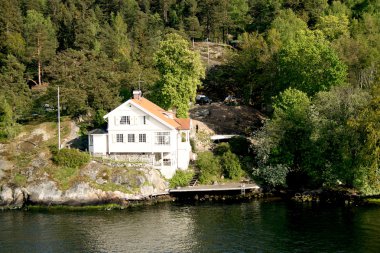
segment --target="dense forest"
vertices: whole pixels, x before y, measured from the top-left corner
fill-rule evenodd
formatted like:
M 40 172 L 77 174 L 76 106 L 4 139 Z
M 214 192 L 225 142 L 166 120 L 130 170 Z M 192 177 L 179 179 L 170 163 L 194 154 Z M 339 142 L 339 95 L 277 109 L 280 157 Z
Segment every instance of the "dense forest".
M 242 102 L 255 107 L 268 115 L 269 119 L 260 130 L 251 134 L 256 139 L 251 172 L 271 185 L 330 186 L 341 184 L 358 189 L 367 194 L 380 192 L 380 18 L 380 0 L 343 0 L 339 1 L 321 0 L 0 0 L 0 139 L 12 138 L 17 132 L 17 127 L 36 115 L 40 115 L 54 109 L 58 85 L 61 91 L 62 114 L 74 117 L 87 116 L 94 128 L 102 124 L 101 116 L 131 95 L 131 90 L 140 87 L 145 95 L 166 108 L 176 107 L 178 117 L 186 117 L 189 109 L 188 102 L 193 100 L 199 89 L 216 99 L 222 99 L 229 94 L 241 98 Z M 191 41 L 207 41 L 230 44 L 231 48 L 225 64 L 216 66 L 202 66 L 198 53 L 191 51 Z

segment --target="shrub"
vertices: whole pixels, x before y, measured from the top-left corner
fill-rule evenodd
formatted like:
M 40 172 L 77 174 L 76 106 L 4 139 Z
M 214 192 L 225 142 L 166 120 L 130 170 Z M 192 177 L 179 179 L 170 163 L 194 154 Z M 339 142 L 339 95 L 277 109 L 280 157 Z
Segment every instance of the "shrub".
M 107 114 L 106 110 L 100 109 L 96 111 L 93 121 L 95 129 L 96 128 L 102 128 L 106 127 L 106 122 L 103 117 L 103 116 Z
M 232 152 L 240 156 L 244 156 L 249 154 L 250 153 L 249 149 L 250 150 L 251 143 L 250 142 L 247 138 L 241 136 L 237 136 L 232 138 L 231 138 L 229 142 L 231 149 Z
M 194 175 L 194 172 L 189 170 L 187 171 L 181 170 L 177 170 L 173 177 L 170 180 L 170 188 L 175 188 L 178 186 L 187 186 Z
M 196 152 L 196 147 L 195 140 L 192 138 L 190 138 L 190 141 L 191 149 L 193 153 Z
M 2 94 L 0 97 L 0 139 L 4 139 L 3 140 L 15 137 L 17 134 L 18 127 L 16 127 L 16 124 L 14 120 L 13 121 L 14 116 L 12 108 L 7 102 L 4 96 Z
M 218 157 L 215 157 L 212 152 L 207 151 L 198 154 L 198 159 L 197 157 L 196 166 L 200 169 L 199 182 L 203 184 L 208 184 L 219 180 L 222 174 L 222 170 Z
M 90 156 L 88 153 L 82 152 L 76 149 L 69 149 L 65 148 L 60 150 L 55 154 L 53 154 L 53 161 L 58 164 L 58 165 L 72 168 L 76 168 L 81 166 L 84 164 L 88 163 L 90 160 Z
M 229 143 L 221 143 L 217 145 L 214 149 L 214 151 L 213 149 L 215 155 L 221 156 L 225 153 L 230 151 L 231 149 Z
M 275 165 L 271 165 L 267 166 L 254 170 L 253 175 L 258 177 L 262 179 L 265 183 L 272 187 L 279 186 L 286 186 L 286 178 L 289 171 L 289 168 L 285 165 L 281 164 L 277 164 Z
M 230 151 L 226 151 L 221 157 L 221 163 L 223 170 L 223 172 L 227 178 L 234 179 L 240 179 L 243 173 L 243 171 L 241 168 L 240 162 L 237 156 Z

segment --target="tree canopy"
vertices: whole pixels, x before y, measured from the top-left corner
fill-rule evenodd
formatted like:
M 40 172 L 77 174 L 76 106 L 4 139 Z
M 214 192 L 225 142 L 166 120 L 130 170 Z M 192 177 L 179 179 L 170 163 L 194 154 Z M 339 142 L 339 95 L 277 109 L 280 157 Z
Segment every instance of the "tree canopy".
M 194 102 L 198 86 L 201 84 L 201 79 L 206 74 L 198 53 L 189 50 L 189 43 L 178 34 L 168 34 L 160 44 L 159 49 L 155 55 L 155 64 L 160 74 L 160 79 L 157 81 L 155 89 L 156 89 L 155 99 L 157 103 L 166 109 L 174 108 L 176 111 L 177 117 L 184 118 L 188 117 L 189 103 Z
M 102 127 L 101 116 L 131 96 L 132 90 L 140 88 L 145 96 L 153 100 L 166 109 L 175 109 L 178 117 L 187 117 L 190 105 L 197 93 L 204 93 L 216 101 L 221 101 L 228 95 L 233 95 L 244 105 L 253 107 L 268 117 L 262 129 L 249 128 L 246 133 L 263 145 L 255 147 L 256 154 L 235 152 L 231 142 L 232 153 L 225 154 L 223 164 L 217 167 L 217 175 L 237 176 L 240 172 L 238 164 L 270 185 L 295 185 L 297 181 L 315 187 L 341 183 L 369 194 L 380 192 L 378 181 L 379 131 L 380 31 L 379 1 L 373 0 L 328 1 L 324 0 L 158 0 L 84 0 L 54 0 L 50 1 L 0 0 L 0 139 L 13 138 L 16 126 L 38 115 L 47 119 L 54 110 L 57 86 L 61 89 L 62 114 L 73 117 L 86 116 L 86 127 Z M 218 60 L 202 64 L 199 53 L 206 50 L 209 45 L 209 53 L 218 47 L 224 48 L 223 54 L 212 52 Z M 199 159 L 206 164 L 211 155 L 207 154 Z M 250 145 L 238 145 L 243 150 L 251 150 Z

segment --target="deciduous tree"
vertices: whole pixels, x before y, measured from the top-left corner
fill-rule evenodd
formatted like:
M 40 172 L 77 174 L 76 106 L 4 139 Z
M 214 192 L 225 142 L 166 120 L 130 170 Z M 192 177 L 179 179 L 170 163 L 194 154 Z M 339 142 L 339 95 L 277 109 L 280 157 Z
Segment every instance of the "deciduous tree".
M 201 62 L 199 54 L 190 50 L 188 41 L 187 41 L 177 34 L 168 34 L 160 44 L 160 47 L 154 58 L 156 67 L 160 74 L 160 79 L 156 84 L 157 94 L 155 100 L 166 109 L 175 108 L 177 112 L 177 116 L 183 118 L 188 117 L 189 103 L 194 101 L 196 94 L 197 87 L 201 84 L 201 78 L 203 78 L 205 74 L 205 70 Z

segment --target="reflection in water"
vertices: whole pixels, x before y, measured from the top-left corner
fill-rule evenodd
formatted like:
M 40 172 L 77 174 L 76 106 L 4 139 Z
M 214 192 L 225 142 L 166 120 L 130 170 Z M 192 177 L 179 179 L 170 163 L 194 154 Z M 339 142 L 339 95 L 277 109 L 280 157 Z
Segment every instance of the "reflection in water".
M 379 252 L 380 246 L 380 207 L 356 207 L 348 208 L 311 206 L 278 202 L 270 203 L 256 201 L 251 203 L 235 204 L 206 204 L 191 206 L 165 204 L 119 211 L 63 212 L 34 212 L 12 211 L 0 212 L 0 252 L 191 252 Z

